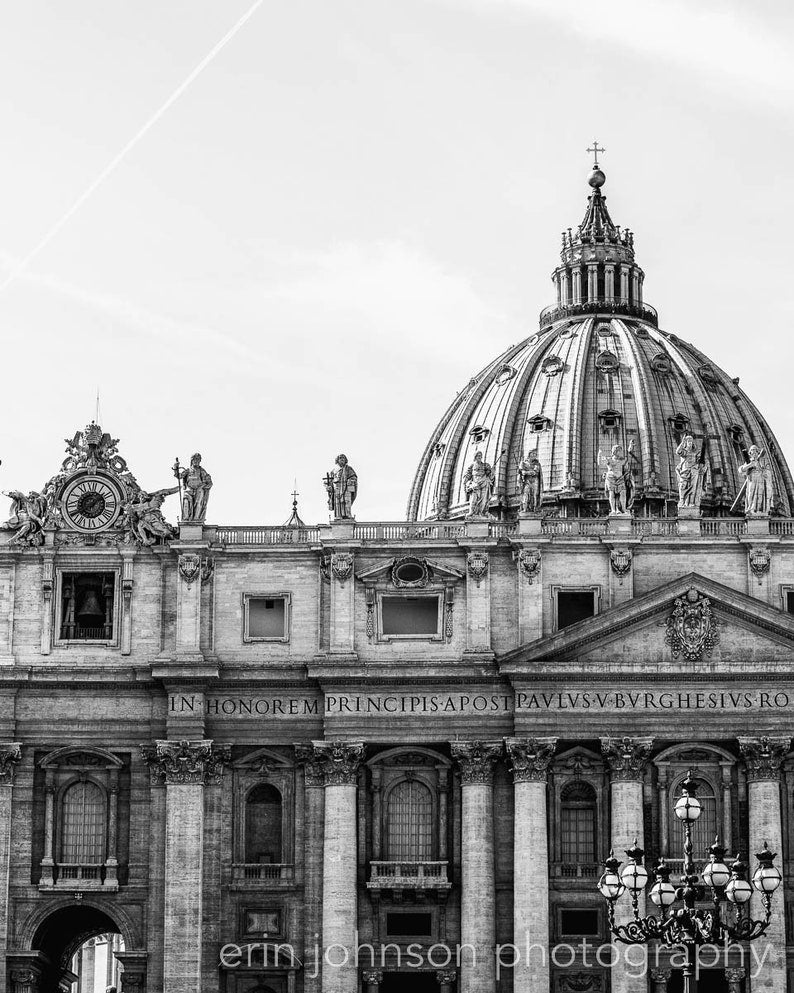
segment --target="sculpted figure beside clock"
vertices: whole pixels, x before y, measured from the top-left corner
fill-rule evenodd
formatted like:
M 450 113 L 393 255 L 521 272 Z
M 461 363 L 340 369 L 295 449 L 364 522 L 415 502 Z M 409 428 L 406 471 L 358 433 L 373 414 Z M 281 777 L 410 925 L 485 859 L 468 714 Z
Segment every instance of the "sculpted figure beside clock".
M 181 467 L 178 458 L 173 468 L 174 474 L 179 482 L 181 490 L 181 505 L 182 509 L 181 520 L 185 522 L 204 522 L 206 513 L 209 491 L 213 484 L 211 476 L 201 465 L 201 455 L 197 453 L 191 456 L 189 468 Z

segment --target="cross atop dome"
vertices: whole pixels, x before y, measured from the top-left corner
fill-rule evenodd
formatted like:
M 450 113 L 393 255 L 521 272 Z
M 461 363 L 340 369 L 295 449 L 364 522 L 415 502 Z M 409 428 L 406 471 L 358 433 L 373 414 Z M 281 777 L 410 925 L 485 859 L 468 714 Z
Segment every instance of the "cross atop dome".
M 597 139 L 593 141 L 593 146 L 586 149 L 587 153 L 592 153 L 594 157 L 593 167 L 594 171 L 599 169 L 598 154 L 606 151 L 605 147 L 599 147 Z

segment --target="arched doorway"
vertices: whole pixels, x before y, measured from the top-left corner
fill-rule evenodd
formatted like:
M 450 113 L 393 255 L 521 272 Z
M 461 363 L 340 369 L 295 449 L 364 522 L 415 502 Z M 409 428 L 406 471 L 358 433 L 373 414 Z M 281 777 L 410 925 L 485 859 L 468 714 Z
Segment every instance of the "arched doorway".
M 33 974 L 34 982 L 30 988 L 39 993 L 95 993 L 95 989 L 105 990 L 108 984 L 101 986 L 102 977 L 95 968 L 92 973 L 86 963 L 83 981 L 77 986 L 78 975 L 74 967 L 83 958 L 82 947 L 100 938 L 100 945 L 104 940 L 105 974 L 118 975 L 118 970 L 107 964 L 117 950 L 123 958 L 127 952 L 122 951 L 125 938 L 128 951 L 130 946 L 129 922 L 124 919 L 125 930 L 101 907 L 85 902 L 72 900 L 60 902 L 45 918 L 37 914 L 29 921 L 28 940 L 18 951 L 10 950 L 7 957 L 10 976 L 20 972 Z M 146 953 L 131 952 L 132 959 Z M 140 975 L 145 975 L 145 965 Z

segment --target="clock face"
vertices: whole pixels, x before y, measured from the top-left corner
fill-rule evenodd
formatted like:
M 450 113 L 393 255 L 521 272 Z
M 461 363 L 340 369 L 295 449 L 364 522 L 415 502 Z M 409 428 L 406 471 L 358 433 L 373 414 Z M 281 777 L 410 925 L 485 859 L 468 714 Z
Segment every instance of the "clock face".
M 82 475 L 66 484 L 61 496 L 62 514 L 67 526 L 84 533 L 94 533 L 112 526 L 118 518 L 121 508 L 123 495 L 119 486 L 114 480 L 101 475 Z

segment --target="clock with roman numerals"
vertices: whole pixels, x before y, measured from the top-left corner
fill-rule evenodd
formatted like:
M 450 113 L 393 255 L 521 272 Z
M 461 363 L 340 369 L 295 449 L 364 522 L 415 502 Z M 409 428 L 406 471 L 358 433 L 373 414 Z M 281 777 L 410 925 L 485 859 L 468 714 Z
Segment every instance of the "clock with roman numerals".
M 121 511 L 124 495 L 119 483 L 111 476 L 97 473 L 81 474 L 66 483 L 61 495 L 61 512 L 67 526 L 85 534 L 97 533 L 111 527 L 117 520 Z

